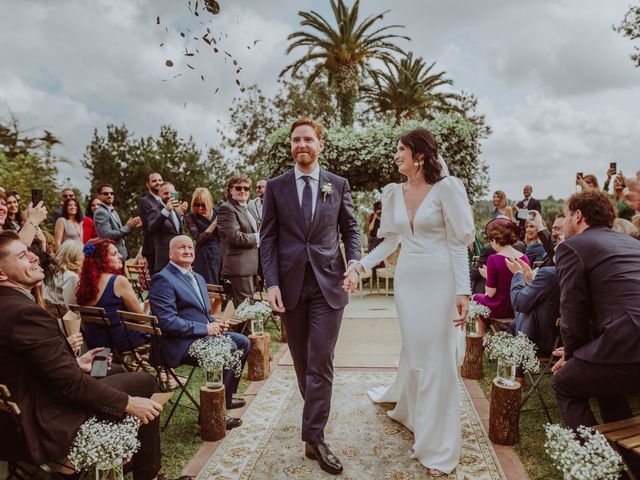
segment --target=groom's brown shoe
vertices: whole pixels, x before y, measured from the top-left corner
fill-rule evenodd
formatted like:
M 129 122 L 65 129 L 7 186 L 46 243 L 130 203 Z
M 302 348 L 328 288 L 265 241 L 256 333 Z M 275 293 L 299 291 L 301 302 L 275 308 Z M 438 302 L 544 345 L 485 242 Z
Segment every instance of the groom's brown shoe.
M 305 457 L 312 459 L 317 460 L 321 469 L 328 473 L 337 475 L 343 471 L 343 467 L 340 461 L 331 451 L 326 443 L 313 444 L 309 443 L 305 443 Z

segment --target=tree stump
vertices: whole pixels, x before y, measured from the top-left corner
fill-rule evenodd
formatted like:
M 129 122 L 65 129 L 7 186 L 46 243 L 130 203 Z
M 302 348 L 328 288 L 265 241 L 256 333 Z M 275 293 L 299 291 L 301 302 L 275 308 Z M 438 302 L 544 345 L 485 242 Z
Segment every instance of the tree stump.
M 466 346 L 464 360 L 461 369 L 461 375 L 463 378 L 476 380 L 484 378 L 483 365 L 483 336 L 479 335 L 474 335 L 466 334 Z
M 259 335 L 249 335 L 248 337 L 251 343 L 247 361 L 248 365 L 248 379 L 252 381 L 259 381 L 268 378 L 270 373 L 270 335 L 267 331 Z
M 283 343 L 288 343 L 287 335 L 285 327 L 285 324 L 281 316 L 277 316 L 278 319 L 280 327 L 280 341 Z
M 211 389 L 203 385 L 200 390 L 200 415 L 201 437 L 203 441 L 216 441 L 225 437 L 226 433 L 226 411 L 225 386 L 215 389 Z
M 497 379 L 494 379 L 491 390 L 490 412 L 489 419 L 489 438 L 492 442 L 503 445 L 513 445 L 517 443 L 519 439 L 519 417 L 521 401 L 521 389 L 520 385 L 513 387 L 508 387 L 497 384 Z

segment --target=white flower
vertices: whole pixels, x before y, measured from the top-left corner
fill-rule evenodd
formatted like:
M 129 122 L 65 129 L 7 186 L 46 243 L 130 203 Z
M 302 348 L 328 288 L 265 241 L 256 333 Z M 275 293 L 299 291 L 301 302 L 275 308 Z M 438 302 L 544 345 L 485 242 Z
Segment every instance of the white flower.
M 273 312 L 267 301 L 263 300 L 255 301 L 249 298 L 247 298 L 240 304 L 236 310 L 236 315 L 242 317 L 247 317 L 253 320 L 262 320 L 263 324 L 272 319 L 273 317 Z
M 189 355 L 193 356 L 197 360 L 200 367 L 207 371 L 214 371 L 220 367 L 234 371 L 236 378 L 241 375 L 241 365 L 242 350 L 232 351 L 233 345 L 232 341 L 228 337 L 222 336 L 210 337 L 207 340 L 199 339 L 193 342 L 188 351 Z
M 332 184 L 328 182 L 326 182 L 322 185 L 321 190 L 322 194 L 323 192 L 323 202 L 325 202 L 327 198 L 327 196 L 331 194 L 333 190 Z
M 485 349 L 485 353 L 491 360 L 498 360 L 504 363 L 514 365 L 520 365 L 527 372 L 535 373 L 539 371 L 539 362 L 536 355 L 537 346 L 521 331 L 515 337 L 507 332 L 499 332 L 493 335 L 485 335 L 483 342 Z
M 473 300 L 470 300 L 468 308 L 467 321 L 470 322 L 477 321 L 481 318 L 485 317 L 489 317 L 491 313 L 488 307 L 477 302 Z
M 571 429 L 555 424 L 546 424 L 545 429 L 548 441 L 544 444 L 546 453 L 553 459 L 556 468 L 569 478 L 584 480 L 611 480 L 618 479 L 622 469 L 622 458 L 612 447 L 601 433 L 584 426 L 578 427 L 579 440 Z
M 128 416 L 120 422 L 106 421 L 98 421 L 96 417 L 92 417 L 81 425 L 71 447 L 69 458 L 78 471 L 86 468 L 95 467 L 102 469 L 109 469 L 117 467 L 125 461 L 130 459 L 140 446 L 137 437 L 138 430 L 140 423 L 136 417 Z

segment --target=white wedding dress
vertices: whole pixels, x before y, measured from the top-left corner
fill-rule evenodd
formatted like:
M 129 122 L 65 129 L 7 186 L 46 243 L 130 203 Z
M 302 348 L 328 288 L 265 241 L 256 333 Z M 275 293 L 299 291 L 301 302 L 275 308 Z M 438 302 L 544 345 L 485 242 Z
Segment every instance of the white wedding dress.
M 452 320 L 458 317 L 455 301 L 457 294 L 471 294 L 470 287 L 467 247 L 474 239 L 475 232 L 471 209 L 463 184 L 459 179 L 449 176 L 434 184 L 415 214 L 413 232 L 410 226 L 401 184 L 390 184 L 383 189 L 381 222 L 378 235 L 385 240 L 360 262 L 368 270 L 375 266 L 402 244 L 394 276 L 394 291 L 403 344 L 395 381 L 388 387 L 379 387 L 367 392 L 374 402 L 396 402 L 395 408 L 388 415 L 414 432 L 413 457 L 427 467 L 451 473 L 459 462 L 461 449 L 461 432 L 459 412 L 458 369 L 464 355 L 465 335 L 461 329 L 454 327 Z

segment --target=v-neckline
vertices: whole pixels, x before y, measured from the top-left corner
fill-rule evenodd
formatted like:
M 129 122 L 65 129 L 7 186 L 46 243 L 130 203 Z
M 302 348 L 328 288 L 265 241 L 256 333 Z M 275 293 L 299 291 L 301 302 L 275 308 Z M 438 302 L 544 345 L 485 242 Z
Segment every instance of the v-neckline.
M 402 197 L 402 202 L 409 227 L 412 236 L 415 236 L 415 231 L 414 226 L 417 215 L 420 210 L 427 199 L 430 195 L 432 191 L 436 184 L 432 184 L 430 189 L 421 201 L 414 213 L 413 223 L 409 217 L 409 213 L 407 208 L 405 199 L 404 194 L 403 183 L 399 184 L 400 188 L 400 192 Z

